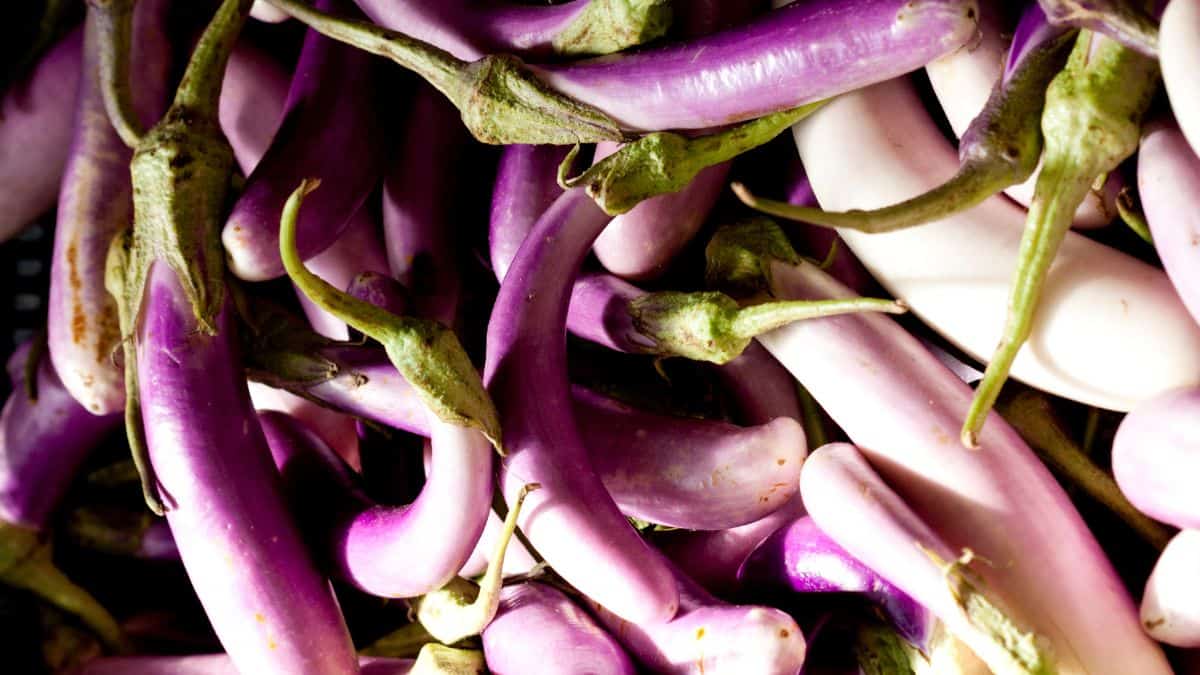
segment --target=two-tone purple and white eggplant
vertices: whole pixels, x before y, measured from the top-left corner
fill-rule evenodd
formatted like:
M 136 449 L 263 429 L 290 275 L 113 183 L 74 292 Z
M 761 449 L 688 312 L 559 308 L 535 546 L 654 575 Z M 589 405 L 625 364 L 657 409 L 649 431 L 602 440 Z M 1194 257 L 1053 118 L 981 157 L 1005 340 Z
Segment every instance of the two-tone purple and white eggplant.
M 240 675 L 246 671 L 240 669 L 232 658 L 224 653 L 203 655 L 171 656 L 143 656 L 113 657 L 96 659 L 71 672 L 70 675 Z M 377 657 L 361 657 L 354 672 L 363 675 L 408 675 L 414 672 L 415 662 L 410 659 L 396 659 Z
M 75 29 L 47 51 L 22 82 L 11 85 L 4 93 L 0 106 L 0 182 L 5 188 L 0 194 L 0 242 L 6 241 L 55 205 L 74 131 L 75 102 L 82 71 L 83 29 Z
M 480 433 L 433 419 L 433 463 L 428 479 L 417 499 L 411 504 L 393 506 L 371 502 L 355 485 L 355 478 L 341 460 L 313 433 L 281 413 L 261 413 L 260 420 L 272 453 L 300 519 L 320 524 L 320 535 L 313 540 L 321 556 L 331 563 L 338 576 L 367 592 L 385 597 L 413 597 L 438 589 L 455 576 L 475 546 L 491 504 L 491 447 Z M 319 507 L 311 503 L 312 494 L 326 495 Z
M 1197 209 L 1200 204 L 1200 161 L 1181 129 L 1168 121 L 1152 123 L 1144 132 L 1138 154 L 1138 190 L 1155 247 L 1164 268 L 1180 298 L 1194 319 L 1200 322 L 1200 267 L 1190 253 L 1200 235 L 1200 219 Z
M 59 194 L 53 256 L 51 262 L 47 326 L 49 354 L 64 385 L 92 414 L 103 415 L 120 411 L 125 403 L 123 372 L 112 357 L 121 340 L 115 300 L 104 289 L 105 260 L 112 238 L 129 224 L 133 211 L 129 167 L 131 152 L 109 121 L 101 88 L 100 70 L 101 50 L 113 48 L 95 17 L 102 11 L 91 7 L 85 31 L 82 73 L 76 102 L 75 131 Z M 154 124 L 164 110 L 171 48 L 165 39 L 166 1 L 151 0 L 139 3 L 132 17 L 131 56 L 133 72 L 139 81 L 133 107 L 144 127 Z
M 122 649 L 125 641 L 115 620 L 88 592 L 72 583 L 54 566 L 44 530 L 56 506 L 87 454 L 109 433 L 120 425 L 119 415 L 96 416 L 78 404 L 62 384 L 44 353 L 38 355 L 28 342 L 17 349 L 7 362 L 12 391 L 0 415 L 0 582 L 32 591 L 57 607 L 77 616 L 111 648 Z
M 531 6 L 508 0 L 483 4 L 462 0 L 447 0 L 434 4 L 425 4 L 379 0 L 355 0 L 361 9 L 375 22 L 410 35 L 447 51 L 459 58 L 473 60 L 492 52 L 508 52 L 525 56 L 579 56 L 608 54 L 652 40 L 664 34 L 671 24 L 672 8 L 669 0 L 574 0 L 556 5 Z
M 301 256 L 307 260 L 337 240 L 379 179 L 389 145 L 383 121 L 383 77 L 378 63 L 368 55 L 311 31 L 307 35 L 293 78 L 280 128 L 265 155 L 247 179 L 246 186 L 225 223 L 222 238 L 233 274 L 254 281 L 279 277 L 285 272 L 279 257 L 278 223 L 286 200 L 300 180 L 315 175 L 326 176 L 326 189 L 314 196 L 299 221 L 297 237 Z M 339 0 L 320 0 L 319 8 L 345 10 L 348 4 Z M 351 162 L 339 161 L 347 156 L 356 158 Z
M 976 3 L 972 0 L 935 0 L 911 3 L 894 0 L 873 0 L 850 4 L 817 0 L 793 3 L 743 24 L 705 37 L 609 58 L 536 67 L 535 71 L 549 86 L 603 111 L 628 130 L 699 129 L 722 126 L 809 103 L 907 73 L 967 43 L 975 32 Z M 803 50 L 794 49 L 795 44 L 807 45 Z
M 456 324 L 461 284 L 454 245 L 457 238 L 450 212 L 461 153 L 466 144 L 467 136 L 451 107 L 427 86 L 421 86 L 413 97 L 405 134 L 384 178 L 382 211 L 387 260 L 392 275 L 413 293 L 413 315 L 440 321 L 449 327 Z
M 1147 401 L 1130 412 L 1121 423 L 1113 442 L 1112 453 L 1112 469 L 1117 482 L 1123 492 L 1139 510 L 1156 519 L 1184 529 L 1200 529 L 1200 497 L 1187 480 L 1193 468 L 1200 464 L 1200 389 L 1178 389 Z
M 1060 673 L 1169 673 L 1161 651 L 1142 633 L 1133 604 L 1101 549 L 1060 486 L 1012 428 L 997 415 L 989 415 L 979 452 L 965 452 L 954 434 L 971 399 L 971 391 L 915 338 L 885 316 L 862 314 L 798 322 L 758 338 L 790 370 L 830 416 L 866 454 L 904 500 L 954 549 L 968 548 L 993 565 L 977 570 L 1015 621 L 1047 639 Z M 726 279 L 785 298 L 846 297 L 848 291 L 812 265 L 800 263 L 778 227 L 762 218 L 720 231 L 708 247 L 710 280 Z M 1104 617 L 1104 631 L 1096 632 L 1096 616 Z M 853 555 L 878 570 L 872 563 L 847 546 Z
M 535 672 L 551 675 L 572 675 L 585 672 L 597 675 L 634 675 L 634 666 L 621 646 L 585 612 L 560 591 L 547 585 L 535 582 L 524 582 L 504 587 L 500 595 L 500 607 L 495 617 L 482 633 L 483 649 L 489 670 L 497 675 L 518 675 Z
M 970 548 L 957 555 L 875 472 L 854 446 L 847 444 L 827 444 L 813 453 L 802 474 L 802 494 L 813 520 L 834 541 L 875 572 L 936 614 L 950 632 L 970 647 L 995 674 L 1030 674 L 1058 672 L 1055 661 L 1063 656 L 1048 650 L 1041 637 L 1009 619 L 969 567 L 974 558 Z M 921 641 L 933 654 L 940 638 L 926 634 Z
M 629 651 L 636 660 L 655 673 L 708 675 L 721 674 L 760 673 L 764 675 L 791 675 L 798 672 L 804 664 L 806 649 L 805 638 L 795 621 L 785 612 L 771 607 L 728 604 L 710 595 L 670 563 L 681 601 L 679 613 L 670 621 L 639 624 L 625 621 L 593 602 L 588 603 L 598 619 Z
M 738 578 L 744 588 L 751 588 L 758 592 L 831 593 L 859 593 L 881 609 L 904 639 L 922 648 L 928 647 L 933 633 L 935 621 L 926 608 L 851 555 L 818 527 L 812 517 L 804 516 L 779 529 L 768 537 L 747 557 L 738 570 Z

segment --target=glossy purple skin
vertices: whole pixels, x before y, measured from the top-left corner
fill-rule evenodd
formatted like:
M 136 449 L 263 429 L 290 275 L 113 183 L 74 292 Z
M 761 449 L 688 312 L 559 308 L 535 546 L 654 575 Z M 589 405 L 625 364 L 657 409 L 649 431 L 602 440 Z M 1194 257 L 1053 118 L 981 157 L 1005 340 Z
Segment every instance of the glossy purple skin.
M 219 118 L 222 130 L 232 147 L 239 166 L 244 174 L 250 175 L 266 152 L 279 126 L 287 97 L 290 77 L 288 71 L 272 57 L 243 39 L 232 52 L 224 74 L 219 104 Z
M 1175 290 L 1193 318 L 1200 322 L 1200 265 L 1195 254 L 1196 242 L 1200 242 L 1200 161 L 1175 122 L 1159 121 L 1149 125 L 1143 135 L 1138 156 L 1137 187 L 1158 254 Z
M 83 30 L 78 28 L 69 33 L 48 51 L 23 81 L 11 84 L 0 101 L 0 183 L 4 188 L 0 193 L 0 243 L 6 241 L 55 205 L 74 132 L 75 102 L 81 73 Z
M 450 214 L 461 172 L 461 152 L 469 138 L 458 114 L 445 98 L 428 86 L 421 86 L 414 97 L 400 146 L 390 162 L 383 189 L 383 220 L 387 257 L 391 274 L 412 292 L 411 314 L 437 320 L 448 326 L 455 326 L 461 290 L 457 258 L 455 229 Z
M 242 673 L 358 673 L 353 643 L 328 582 L 318 571 L 289 512 L 268 447 L 249 400 L 228 304 L 216 318 L 217 335 L 205 335 L 199 328 L 177 278 L 165 264 L 152 264 L 137 337 L 140 393 L 147 443 L 171 531 L 193 587 L 223 647 Z
M 118 427 L 122 419 L 120 414 L 95 416 L 78 404 L 63 386 L 45 355 L 37 367 L 37 402 L 31 401 L 26 394 L 23 369 L 30 348 L 27 343 L 17 349 L 7 362 L 13 388 L 0 413 L 0 521 L 32 529 L 43 528 L 85 457 L 104 437 Z
M 85 29 L 83 71 L 76 99 L 75 129 L 58 199 L 53 256 L 51 262 L 47 326 L 49 355 L 65 386 L 82 405 L 97 416 L 122 411 L 125 405 L 124 372 L 113 357 L 120 339 L 116 305 L 104 286 L 106 257 L 113 237 L 132 222 L 133 208 L 129 165 L 132 153 L 110 125 L 102 96 L 98 72 L 102 37 Z M 138 85 L 134 90 L 134 108 L 146 129 L 153 125 L 165 110 L 170 47 L 165 38 L 166 0 L 146 0 L 137 4 L 133 19 L 130 71 Z
M 562 191 L 553 177 L 566 152 L 551 146 L 528 146 L 514 145 L 506 148 L 502 156 L 493 193 L 489 230 L 489 240 L 492 268 L 498 279 L 503 280 L 512 261 L 537 219 Z M 577 276 L 572 288 L 566 324 L 572 334 L 615 350 L 630 353 L 645 353 L 654 343 L 636 329 L 627 306 L 629 302 L 646 294 L 643 290 L 611 274 L 586 272 Z M 752 344 L 742 355 L 716 370 L 722 380 L 736 394 L 743 421 L 749 424 L 763 424 L 781 415 L 800 419 L 801 411 L 793 378 L 757 344 Z
M 844 592 L 862 594 L 885 612 L 902 637 L 921 648 L 927 647 L 935 621 L 928 610 L 851 555 L 817 527 L 811 517 L 804 516 L 781 528 L 765 539 L 742 564 L 738 572 L 738 578 L 742 585 L 766 591 L 808 593 Z
M 866 0 L 850 3 L 834 0 L 803 0 L 768 13 L 748 23 L 700 39 L 614 56 L 535 68 L 536 72 L 555 89 L 606 112 L 628 130 L 701 129 L 730 124 L 822 99 L 905 74 L 965 44 L 975 34 L 974 2 L 959 0 Z
M 449 52 L 460 59 L 473 61 L 495 51 L 519 54 L 545 54 L 551 52 L 554 38 L 569 25 L 591 0 L 573 0 L 559 5 L 525 6 L 510 1 L 474 3 L 463 0 L 439 0 L 435 2 L 415 2 L 408 0 L 355 0 L 363 12 L 374 22 L 434 45 Z
M 671 621 L 639 625 L 623 621 L 602 607 L 588 603 L 598 619 L 649 672 L 666 674 L 733 675 L 752 673 L 763 675 L 795 675 L 803 666 L 806 646 L 804 637 L 794 620 L 787 614 L 775 608 L 745 605 L 731 605 L 714 598 L 679 570 L 672 567 L 680 596 L 680 611 Z
M 346 288 L 348 294 L 369 303 L 386 309 L 390 312 L 399 315 L 404 313 L 409 300 L 406 288 L 393 278 L 383 273 L 371 271 L 366 271 L 355 276 Z
M 479 433 L 437 421 L 433 430 L 434 453 L 430 476 L 417 499 L 412 504 L 397 506 L 375 504 L 362 494 L 344 463 L 320 439 L 287 416 L 277 413 L 263 413 L 260 418 L 271 451 L 296 509 L 305 520 L 321 524 L 316 545 L 332 563 L 338 575 L 368 593 L 388 597 L 414 597 L 436 589 L 448 582 L 467 561 L 484 526 L 491 503 L 491 448 Z M 311 503 L 313 494 L 324 495 L 319 508 Z
M 661 551 L 695 581 L 709 591 L 723 597 L 731 597 L 741 588 L 737 575 L 740 567 L 753 550 L 772 533 L 803 515 L 805 511 L 798 493 L 780 508 L 759 520 L 738 527 L 715 531 L 686 531 L 680 530 L 664 533 L 656 542 Z
M 571 285 L 596 236 L 610 220 L 581 189 L 565 192 L 538 221 L 518 253 L 502 283 L 488 327 L 484 382 L 499 410 L 506 454 L 501 466 L 500 483 L 510 505 L 524 484 L 537 481 L 543 487 L 529 494 L 518 524 L 544 559 L 570 584 L 628 620 L 645 622 L 664 621 L 675 615 L 679 601 L 671 573 L 626 521 L 592 468 L 572 412 L 566 368 L 566 321 Z
M 1184 529 L 1200 529 L 1200 492 L 1195 489 L 1194 477 L 1200 468 L 1200 390 L 1184 389 L 1166 393 L 1142 403 L 1124 418 L 1113 441 L 1112 454 L 1112 470 L 1122 492 L 1139 510 L 1156 519 Z
M 1058 38 L 1071 29 L 1068 27 L 1051 25 L 1045 13 L 1037 3 L 1030 3 L 1026 8 L 1014 32 L 1005 65 L 1002 82 L 1006 84 L 1015 72 L 1022 67 L 1030 55 L 1044 45 Z
M 691 530 L 717 530 L 743 525 L 768 515 L 792 498 L 799 486 L 800 467 L 807 450 L 803 429 L 794 419 L 780 418 L 761 426 L 742 428 L 724 422 L 656 416 L 576 387 L 573 392 L 576 409 L 587 412 L 575 416 L 588 447 L 591 464 L 624 514 L 643 520 Z
M 555 177 L 559 165 L 566 156 L 568 148 L 561 146 L 539 145 L 508 145 L 503 149 L 499 163 L 492 198 L 489 225 L 489 252 L 493 271 L 498 280 L 503 280 L 524 239 L 536 221 L 563 192 Z
M 292 81 L 281 126 L 265 156 L 251 174 L 221 233 L 233 274 L 252 282 L 276 278 L 285 274 L 279 252 L 279 222 L 284 202 L 302 179 L 316 177 L 324 180 L 324 187 L 308 197 L 297 224 L 297 245 L 302 258 L 311 258 L 335 242 L 378 181 L 389 146 L 383 115 L 382 91 L 386 89 L 379 62 L 373 56 L 309 30 Z M 315 5 L 321 10 L 345 13 L 344 0 L 322 0 Z
M 585 612 L 559 590 L 533 581 L 504 587 L 501 592 L 499 609 L 495 617 L 482 633 L 483 648 L 489 671 L 497 675 L 524 675 L 530 673 L 549 675 L 575 675 L 581 673 L 596 675 L 632 675 L 636 672 L 632 663 L 620 645 Z
M 168 656 L 138 656 L 104 657 L 90 661 L 77 670 L 72 671 L 72 675 L 239 675 L 249 671 L 239 671 L 227 654 L 206 655 Z M 406 675 L 411 671 L 414 661 L 410 659 L 398 659 L 374 657 L 359 657 L 360 670 L 354 671 L 363 675 Z

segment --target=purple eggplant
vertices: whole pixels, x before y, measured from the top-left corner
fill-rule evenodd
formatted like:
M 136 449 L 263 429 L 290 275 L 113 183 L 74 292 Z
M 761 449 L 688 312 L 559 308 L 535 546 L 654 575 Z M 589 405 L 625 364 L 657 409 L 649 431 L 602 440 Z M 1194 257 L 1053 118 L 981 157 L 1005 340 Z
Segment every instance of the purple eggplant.
M 216 336 L 199 332 L 191 308 L 172 270 L 161 264 L 152 266 L 138 341 L 138 359 L 142 408 L 148 447 L 169 524 L 184 566 L 217 634 L 238 669 L 247 672 L 357 672 L 350 636 L 327 581 L 318 571 L 287 508 L 265 436 L 254 417 L 234 343 L 229 311 L 218 314 Z
M 39 216 L 54 206 L 72 141 L 76 94 L 81 80 L 82 64 L 83 29 L 75 29 L 63 38 L 47 52 L 22 82 L 14 84 L 5 91 L 0 107 L 0 184 L 5 187 L 0 193 L 0 242 L 6 241 Z
M 326 188 L 309 200 L 308 206 L 298 225 L 298 245 L 303 259 L 313 257 L 335 242 L 378 181 L 389 144 L 382 118 L 382 79 L 379 64 L 369 55 L 310 31 L 306 38 L 289 93 L 282 124 L 266 154 L 250 176 L 225 225 L 222 238 L 233 274 L 248 280 L 264 280 L 280 276 L 285 272 L 279 256 L 278 228 L 284 203 L 299 181 L 312 175 L 326 176 Z M 340 0 L 321 0 L 318 7 L 344 10 L 346 4 Z M 343 157 L 355 157 L 353 162 L 339 162 Z
M 413 597 L 439 588 L 452 579 L 471 553 L 482 530 L 491 502 L 491 448 L 480 433 L 431 418 L 434 449 L 431 473 L 419 497 L 410 505 L 390 506 L 371 503 L 353 484 L 352 477 L 336 455 L 314 435 L 279 413 L 265 413 L 259 416 L 272 452 L 294 502 L 302 507 L 313 493 L 324 493 L 333 505 L 323 503 L 320 514 L 301 513 L 324 522 L 320 546 L 341 577 L 367 592 L 386 597 Z
M 705 589 L 722 597 L 732 596 L 739 590 L 738 569 L 758 545 L 774 532 L 804 515 L 804 508 L 798 493 L 793 498 L 770 514 L 756 521 L 737 527 L 713 531 L 686 531 L 680 530 L 664 533 L 656 542 L 661 550 L 692 579 L 702 585 Z
M 852 4 L 827 0 L 804 0 L 768 13 L 748 23 L 703 38 L 614 57 L 538 67 L 534 71 L 552 87 L 613 117 L 623 129 L 638 131 L 709 128 L 742 121 L 819 100 L 907 73 L 967 43 L 974 34 L 976 7 L 972 0 L 869 0 Z
M 244 40 L 238 43 L 231 54 L 224 76 L 219 106 L 219 117 L 222 130 L 232 147 L 238 164 L 245 174 L 250 174 L 266 152 L 280 124 L 288 92 L 289 73 L 274 58 Z
M 388 264 L 380 238 L 377 225 L 368 204 L 364 203 L 350 218 L 345 231 L 328 248 L 308 260 L 306 265 L 314 274 L 336 288 L 348 290 L 360 274 L 369 273 L 383 276 L 388 274 Z M 324 310 L 298 289 L 297 293 L 302 308 L 314 329 L 321 334 L 334 339 L 345 340 L 350 336 L 345 322 Z
M 792 675 L 798 672 L 804 663 L 806 644 L 804 636 L 794 620 L 786 613 L 770 607 L 730 605 L 711 596 L 677 569 L 672 568 L 680 597 L 680 611 L 671 621 L 642 624 L 628 623 L 594 602 L 589 605 L 598 618 L 640 663 L 656 673 L 709 675 L 753 673 L 765 675 Z
M 1048 638 L 1062 673 L 1168 673 L 1161 651 L 1142 634 L 1133 604 L 1097 542 L 1062 489 L 1015 431 L 997 415 L 990 415 L 982 433 L 983 447 L 975 452 L 964 451 L 954 433 L 970 403 L 972 391 L 901 327 L 882 315 L 855 315 L 795 323 L 759 338 L 874 463 L 896 491 L 955 548 L 969 548 L 994 564 L 979 571 L 1013 617 Z M 709 279 L 739 278 L 747 269 L 778 298 L 846 297 L 850 292 L 811 264 L 801 264 L 778 227 L 769 221 L 757 220 L 720 232 L 709 245 Z M 872 564 L 817 520 L 821 527 L 865 563 Z M 1095 629 L 1095 616 L 1104 616 L 1103 638 Z
M 95 21 L 96 8 L 90 8 L 84 39 L 83 73 L 76 102 L 75 132 L 59 195 L 53 256 L 50 268 L 49 308 L 47 321 L 49 353 L 66 389 L 86 408 L 98 416 L 120 411 L 125 403 L 123 373 L 113 357 L 121 341 L 115 302 L 104 288 L 105 263 L 110 242 L 119 231 L 127 227 L 132 216 L 131 184 L 128 167 L 132 154 L 109 121 L 101 91 L 99 68 L 105 39 Z M 138 3 L 133 19 L 133 71 L 139 82 L 133 106 L 144 127 L 155 123 L 164 110 L 171 49 L 165 38 L 166 1 L 149 0 Z
M 1200 529 L 1200 496 L 1187 479 L 1200 461 L 1200 417 L 1200 389 L 1180 389 L 1157 396 L 1138 406 L 1124 418 L 1113 441 L 1112 454 L 1112 470 L 1123 493 L 1139 510 L 1156 519 L 1184 529 Z
M 538 55 L 556 54 L 577 56 L 610 53 L 654 39 L 665 32 L 671 22 L 671 2 L 662 0 L 575 0 L 552 6 L 530 6 L 507 0 L 485 3 L 474 3 L 467 0 L 443 0 L 437 3 L 396 2 L 389 0 L 355 0 L 363 11 L 376 23 L 402 31 L 447 51 L 460 59 L 473 60 L 496 51 Z
M 383 220 L 388 262 L 391 274 L 413 292 L 412 314 L 437 320 L 449 326 L 455 326 L 461 290 L 454 246 L 457 238 L 450 212 L 455 185 L 460 173 L 456 168 L 468 137 L 450 105 L 427 86 L 422 86 L 414 96 L 405 135 L 384 179 L 383 198 Z
M 403 314 L 410 301 L 408 290 L 399 282 L 385 273 L 366 271 L 355 276 L 346 287 L 347 294 L 396 314 Z
M 881 608 L 904 639 L 922 648 L 928 646 L 934 627 L 934 619 L 924 607 L 918 604 L 909 596 L 851 555 L 817 527 L 811 516 L 804 516 L 781 528 L 765 539 L 742 564 L 738 571 L 738 578 L 742 585 L 769 592 L 827 593 L 832 592 L 859 593 Z
M 570 285 L 591 245 L 609 219 L 580 191 L 570 191 L 562 195 L 539 220 L 515 258 L 501 286 L 489 323 L 484 380 L 499 406 L 507 455 L 501 465 L 500 484 L 510 503 L 525 483 L 537 482 L 543 487 L 532 495 L 520 527 L 547 562 L 571 584 L 626 619 L 646 622 L 665 621 L 674 615 L 679 601 L 670 573 L 627 523 L 591 467 L 572 412 L 566 370 L 565 328 Z
M 634 675 L 634 667 L 621 646 L 585 612 L 561 592 L 547 585 L 534 582 L 526 582 L 505 587 L 501 594 L 500 608 L 495 618 L 482 633 L 484 652 L 489 670 L 497 675 L 522 675 L 535 672 L 547 675 L 574 675 L 578 673 L 590 673 L 596 675 Z
M 781 417 L 763 425 L 743 429 L 726 423 L 670 418 L 645 413 L 577 387 L 573 393 L 576 409 L 587 408 L 587 414 L 575 416 L 593 467 L 624 514 L 654 523 L 690 529 L 718 530 L 746 524 L 770 514 L 792 498 L 798 488 L 799 468 L 807 452 L 803 429 L 796 420 Z M 620 446 L 631 437 L 635 439 L 651 436 L 660 440 L 652 446 L 637 442 L 635 448 Z
M 1200 322 L 1200 270 L 1190 252 L 1200 238 L 1197 216 L 1200 203 L 1200 161 L 1178 126 L 1168 121 L 1153 123 L 1143 134 L 1138 155 L 1138 190 L 1157 252 L 1176 291 L 1193 318 Z
M 233 659 L 225 654 L 169 656 L 137 656 L 101 658 L 89 662 L 77 670 L 72 671 L 70 675 L 240 675 L 248 671 L 238 668 Z M 412 659 L 398 659 L 375 657 L 359 657 L 359 666 L 354 672 L 363 675 L 406 675 L 413 671 L 414 663 Z M 262 672 L 279 672 L 274 670 Z
M 548 145 L 518 145 L 506 146 L 501 155 L 492 196 L 489 226 L 489 252 L 492 269 L 497 279 L 503 280 L 527 234 L 539 218 L 562 193 L 562 189 L 555 180 L 556 170 L 568 153 L 566 148 Z
M 104 436 L 119 426 L 120 415 L 95 416 L 78 404 L 61 383 L 48 359 L 42 358 L 35 364 L 36 382 L 26 383 L 25 375 L 32 348 L 27 342 L 10 357 L 8 367 L 13 389 L 0 414 L 0 523 L 0 582 L 32 591 L 53 604 L 79 617 L 111 648 L 121 649 L 124 645 L 120 630 L 112 616 L 83 589 L 73 584 L 53 565 L 44 530 L 52 513 L 83 460 Z
M 313 431 L 349 465 L 356 470 L 361 470 L 361 461 L 357 423 L 353 417 L 297 395 L 287 390 L 274 388 L 251 380 L 248 384 L 252 403 L 256 412 L 277 411 L 296 418 Z

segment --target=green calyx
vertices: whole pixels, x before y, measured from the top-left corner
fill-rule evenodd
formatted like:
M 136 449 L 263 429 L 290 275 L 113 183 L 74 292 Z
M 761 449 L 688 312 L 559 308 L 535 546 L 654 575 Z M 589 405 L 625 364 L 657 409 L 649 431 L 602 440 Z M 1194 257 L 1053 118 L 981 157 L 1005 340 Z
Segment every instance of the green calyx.
M 419 75 L 440 91 L 459 109 L 465 124 L 477 140 L 491 144 L 567 144 L 625 140 L 615 121 L 602 112 L 559 93 L 547 86 L 515 56 L 503 54 L 489 55 L 469 64 L 431 45 L 371 23 L 334 16 L 315 9 L 300 0 L 269 0 L 275 5 L 323 35 L 389 59 Z
M 392 363 L 414 388 L 424 404 L 441 419 L 449 423 L 479 429 L 497 449 L 501 448 L 500 422 L 496 408 L 484 388 L 479 374 L 453 331 L 436 321 L 397 316 L 337 289 L 312 273 L 305 267 L 296 248 L 295 235 L 297 217 L 305 196 L 318 187 L 319 180 L 305 180 L 292 194 L 286 203 L 281 217 L 280 252 L 287 274 L 300 291 L 323 309 L 382 345 Z
M 575 178 L 566 176 L 578 152 L 578 148 L 573 149 L 560 165 L 558 182 L 565 189 L 584 186 L 589 194 L 606 213 L 614 216 L 627 212 L 644 200 L 683 189 L 704 169 L 729 160 L 771 140 L 795 123 L 803 119 L 824 105 L 826 100 L 767 115 L 709 136 L 690 138 L 673 132 L 655 132 L 627 144 L 615 153 L 603 159 Z
M 757 197 L 741 184 L 734 184 L 733 189 L 741 201 L 751 208 L 775 216 L 822 226 L 844 228 L 870 233 L 890 232 L 932 222 L 966 210 L 1008 187 L 1024 182 L 1036 169 L 1042 150 L 1040 120 L 1045 102 L 1046 88 L 1065 63 L 1071 43 L 1071 33 L 1065 33 L 1029 54 L 1007 82 L 998 82 L 981 113 L 974 119 L 962 137 L 959 170 L 943 184 L 908 200 L 876 209 L 834 212 Z
M 469 649 L 459 649 L 435 643 L 429 643 L 422 647 L 410 673 L 412 675 L 480 675 L 486 672 L 485 659 L 482 651 Z
M 947 562 L 935 552 L 918 544 L 919 548 L 941 569 L 951 595 L 973 630 L 982 639 L 968 641 L 977 654 L 996 675 L 1054 675 L 1057 671 L 1053 661 L 1045 651 L 1037 634 L 1023 630 L 997 605 L 989 599 L 983 589 L 983 583 L 968 567 L 975 557 L 970 550 L 965 550 L 960 558 Z
M 313 331 L 309 325 L 273 302 L 248 296 L 234 288 L 234 304 L 247 330 L 241 332 L 244 342 L 247 373 L 251 379 L 290 391 L 301 390 L 337 377 L 343 370 L 342 365 L 328 354 L 336 349 L 352 349 L 363 346 L 357 343 L 343 342 L 326 337 Z
M 854 652 L 863 675 L 919 675 L 929 672 L 929 662 L 916 647 L 906 641 L 892 628 L 876 622 L 864 621 L 859 627 L 855 635 Z
M 1138 148 L 1141 119 L 1156 89 L 1159 76 L 1158 63 L 1103 36 L 1081 30 L 1066 68 L 1055 77 L 1047 93 L 1041 124 L 1045 141 L 1043 164 L 1029 210 L 1009 300 L 1008 316 L 999 344 L 978 387 L 962 429 L 961 438 L 967 448 L 978 448 L 978 436 L 1020 349 L 1030 335 L 1037 306 L 1049 269 L 1072 221 L 1076 209 L 1088 195 L 1097 177 L 1113 170 Z
M 507 514 L 484 575 L 478 584 L 457 576 L 443 588 L 427 594 L 416 601 L 417 618 L 431 636 L 445 644 L 453 644 L 480 633 L 493 619 L 498 609 L 502 582 L 503 564 L 508 544 L 516 530 L 520 510 L 528 493 L 540 488 L 540 484 L 534 483 L 523 486 L 512 507 Z
M 106 609 L 84 589 L 71 582 L 53 563 L 49 544 L 41 539 L 39 531 L 0 521 L 0 583 L 31 591 L 44 601 L 77 617 L 102 640 L 109 649 L 118 653 L 130 651 L 129 645 L 116 621 Z
M 653 40 L 665 34 L 671 25 L 673 14 L 671 0 L 591 0 L 571 24 L 554 39 L 553 46 L 556 53 L 574 57 L 609 54 Z
M 632 301 L 628 307 L 638 331 L 654 343 L 650 353 L 666 356 L 677 356 L 719 364 L 727 363 L 741 354 L 754 337 L 795 321 L 865 311 L 879 311 L 889 313 L 903 313 L 907 308 L 901 303 L 873 298 L 860 298 L 814 301 L 774 301 L 742 307 L 730 296 L 717 292 L 702 292 L 690 293 L 668 291 L 648 294 Z
M 755 217 L 734 224 L 723 226 L 715 233 L 706 248 L 706 278 L 708 287 L 717 287 L 740 297 L 770 294 L 770 263 L 775 260 L 794 265 L 801 263 L 801 258 L 795 251 L 783 231 L 773 220 L 763 217 Z
M 136 556 L 142 549 L 142 543 L 146 532 L 153 522 L 152 516 L 144 511 L 134 512 L 108 508 L 85 508 L 73 510 L 65 522 L 66 531 L 73 540 L 86 547 L 113 555 Z

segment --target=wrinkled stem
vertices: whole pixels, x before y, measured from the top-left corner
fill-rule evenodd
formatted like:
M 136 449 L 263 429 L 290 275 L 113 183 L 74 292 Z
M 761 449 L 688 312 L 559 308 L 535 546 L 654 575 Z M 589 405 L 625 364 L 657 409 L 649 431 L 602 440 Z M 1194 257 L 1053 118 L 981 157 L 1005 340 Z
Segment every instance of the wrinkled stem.
M 1152 58 L 1157 58 L 1159 46 L 1159 32 L 1157 24 L 1139 3 L 1128 0 L 1038 0 L 1052 23 L 1069 25 L 1092 30 L 1106 35 L 1132 49 Z
M 855 297 L 857 298 L 825 300 L 774 301 L 750 306 L 739 309 L 729 328 L 734 335 L 744 338 L 752 338 L 796 321 L 861 312 L 881 312 L 891 314 L 903 314 L 909 309 L 902 301 Z
M 999 411 L 1050 467 L 1119 517 L 1145 540 L 1161 551 L 1173 535 L 1169 529 L 1144 515 L 1131 504 L 1108 473 L 1099 468 L 1069 436 L 1055 417 L 1048 400 L 1044 395 L 1027 390 L 1010 397 L 1003 397 L 998 405 Z
M 211 120 L 217 120 L 219 96 L 223 81 L 222 74 L 254 0 L 227 0 L 222 3 L 197 43 L 176 92 L 172 107 L 189 109 L 192 113 L 202 115 Z
M 133 11 L 136 0 L 88 0 L 87 22 L 89 30 L 94 31 L 100 45 L 99 81 L 105 108 L 110 122 L 122 141 L 132 148 L 137 146 L 146 132 L 135 110 L 130 83 L 130 60 Z

